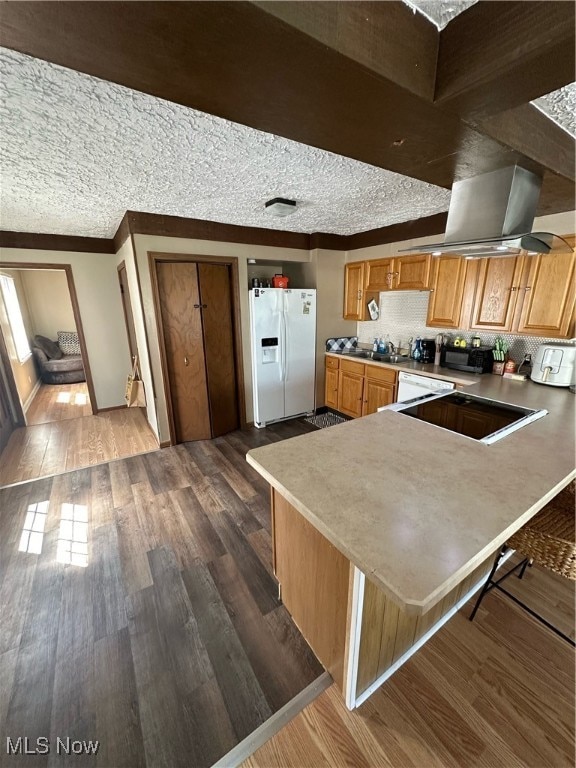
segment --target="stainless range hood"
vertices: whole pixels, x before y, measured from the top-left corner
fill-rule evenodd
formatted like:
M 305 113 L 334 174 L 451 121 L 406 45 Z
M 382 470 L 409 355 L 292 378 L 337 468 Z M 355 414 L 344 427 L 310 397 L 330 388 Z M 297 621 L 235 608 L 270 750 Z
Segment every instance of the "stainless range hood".
M 425 252 L 437 256 L 450 253 L 459 254 L 469 259 L 491 256 L 516 256 L 522 251 L 547 254 L 554 246 L 566 242 L 552 233 L 531 232 L 540 193 L 541 179 L 533 173 L 519 166 L 511 166 L 506 168 L 483 174 L 453 184 L 444 242 L 404 249 L 398 252 Z

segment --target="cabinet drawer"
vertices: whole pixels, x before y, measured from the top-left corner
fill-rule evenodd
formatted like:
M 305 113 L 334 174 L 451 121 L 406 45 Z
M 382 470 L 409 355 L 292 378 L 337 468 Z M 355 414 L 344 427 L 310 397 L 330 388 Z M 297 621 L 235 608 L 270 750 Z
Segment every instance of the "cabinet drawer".
M 396 383 L 397 375 L 397 371 L 393 369 L 372 365 L 366 365 L 366 369 L 365 374 L 368 378 L 377 380 L 383 382 L 394 384 Z
M 325 367 L 331 369 L 338 369 L 340 364 L 340 360 L 339 359 L 334 357 L 326 356 L 325 361 Z
M 363 376 L 365 369 L 365 364 L 354 361 L 346 360 L 340 360 L 340 370 L 346 372 L 357 374 Z

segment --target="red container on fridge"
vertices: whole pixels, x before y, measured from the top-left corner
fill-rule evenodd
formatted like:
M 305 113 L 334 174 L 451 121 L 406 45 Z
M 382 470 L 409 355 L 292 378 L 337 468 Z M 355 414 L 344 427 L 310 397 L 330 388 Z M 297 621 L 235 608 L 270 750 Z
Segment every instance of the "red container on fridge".
M 272 279 L 272 288 L 280 288 L 284 289 L 288 288 L 289 278 L 281 274 L 275 274 Z

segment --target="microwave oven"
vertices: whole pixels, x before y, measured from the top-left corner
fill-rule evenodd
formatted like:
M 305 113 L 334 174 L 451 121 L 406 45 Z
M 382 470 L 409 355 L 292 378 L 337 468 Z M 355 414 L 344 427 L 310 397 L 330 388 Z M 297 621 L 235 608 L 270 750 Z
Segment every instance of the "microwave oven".
M 440 366 L 453 369 L 475 373 L 487 373 L 492 371 L 493 361 L 492 347 L 487 346 L 459 348 L 449 344 L 441 346 L 441 353 Z

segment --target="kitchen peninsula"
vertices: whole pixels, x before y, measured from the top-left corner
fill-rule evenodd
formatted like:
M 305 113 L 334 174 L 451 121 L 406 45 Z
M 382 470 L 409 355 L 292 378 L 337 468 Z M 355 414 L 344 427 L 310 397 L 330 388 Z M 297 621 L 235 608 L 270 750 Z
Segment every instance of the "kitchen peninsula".
M 549 412 L 546 416 L 489 446 L 388 410 L 248 452 L 247 461 L 272 485 L 274 565 L 284 602 L 321 662 L 331 673 L 343 693 L 349 709 L 359 705 L 467 600 L 489 569 L 494 554 L 504 542 L 576 476 L 574 465 L 574 395 L 567 390 L 479 375 L 470 389 L 474 394 Z

